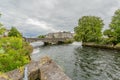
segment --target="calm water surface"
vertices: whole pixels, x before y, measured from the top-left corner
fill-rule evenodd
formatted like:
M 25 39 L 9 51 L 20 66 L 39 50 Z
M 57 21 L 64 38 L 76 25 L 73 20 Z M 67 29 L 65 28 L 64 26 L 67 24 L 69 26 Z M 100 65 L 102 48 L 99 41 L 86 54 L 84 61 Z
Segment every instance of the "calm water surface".
M 33 54 L 31 56 L 33 60 L 39 60 L 40 57 L 47 55 L 51 57 L 56 63 L 60 65 L 68 76 L 74 80 L 120 80 L 120 53 L 119 51 L 111 50 L 102 49 L 86 47 L 82 47 L 80 43 L 74 43 L 72 44 L 66 45 L 48 46 L 42 46 L 40 47 L 35 49 Z

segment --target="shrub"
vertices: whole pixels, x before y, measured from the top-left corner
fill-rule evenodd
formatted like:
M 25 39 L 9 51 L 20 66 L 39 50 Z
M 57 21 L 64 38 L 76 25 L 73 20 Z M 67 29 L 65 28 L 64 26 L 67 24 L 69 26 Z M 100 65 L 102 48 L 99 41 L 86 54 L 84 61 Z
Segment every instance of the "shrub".
M 30 52 L 32 52 L 32 47 L 27 43 L 22 40 L 22 38 L 14 37 L 4 37 L 6 38 L 1 38 L 0 41 L 0 71 L 5 72 L 10 71 L 17 68 L 22 66 L 28 63 L 29 63 L 30 59 L 29 54 L 30 56 Z

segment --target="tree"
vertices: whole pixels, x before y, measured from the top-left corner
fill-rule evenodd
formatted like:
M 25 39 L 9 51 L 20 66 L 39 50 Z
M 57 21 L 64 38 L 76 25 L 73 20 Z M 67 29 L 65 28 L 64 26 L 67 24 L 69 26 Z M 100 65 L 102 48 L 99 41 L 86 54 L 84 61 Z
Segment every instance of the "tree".
M 0 23 L 0 35 L 2 35 L 5 31 L 6 30 L 3 25 L 4 24 Z M 1 13 L 0 15 L 1 17 Z
M 13 26 L 8 34 L 9 37 L 22 37 L 21 33 L 14 27 Z
M 2 35 L 5 31 L 6 30 L 0 22 L 0 35 Z
M 115 33 L 110 31 L 112 30 L 108 29 L 104 31 L 103 34 L 108 37 L 110 37 L 108 38 L 115 36 L 113 34 Z
M 116 10 L 113 17 L 112 16 L 112 20 L 110 24 L 109 25 L 110 29 L 108 29 L 104 31 L 104 35 L 106 36 L 111 40 L 112 38 L 112 41 L 111 42 L 115 45 L 120 42 L 120 9 L 119 9 L 117 10 Z
M 38 38 L 45 38 L 45 35 L 39 35 Z
M 102 36 L 102 32 L 101 31 L 103 27 L 104 23 L 103 25 L 103 19 L 102 21 L 100 17 L 92 16 L 83 16 L 80 20 L 79 18 L 78 25 L 78 26 L 74 28 L 75 34 L 76 32 L 75 38 L 77 41 L 88 42 L 94 42 L 97 41 L 95 42 L 99 41 Z

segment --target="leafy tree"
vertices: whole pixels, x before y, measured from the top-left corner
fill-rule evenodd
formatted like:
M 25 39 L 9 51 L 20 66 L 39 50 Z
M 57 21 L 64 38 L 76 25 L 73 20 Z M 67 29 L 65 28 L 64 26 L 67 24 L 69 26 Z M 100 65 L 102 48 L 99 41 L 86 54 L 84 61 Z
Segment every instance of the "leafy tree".
M 75 34 L 76 32 L 75 38 L 77 41 L 88 42 L 94 42 L 94 41 L 98 42 L 101 38 L 102 34 L 101 31 L 103 27 L 104 23 L 103 25 L 103 19 L 102 21 L 100 17 L 92 16 L 83 16 L 80 20 L 79 18 L 78 25 L 78 26 L 74 28 Z
M 6 30 L 0 22 L 0 35 L 2 35 L 5 31 Z
M 112 20 L 110 24 L 109 25 L 110 29 L 108 29 L 104 31 L 104 35 L 106 36 L 111 40 L 112 38 L 112 41 L 111 42 L 115 45 L 120 42 L 120 9 L 119 9 L 117 10 L 116 10 L 113 17 L 112 16 Z
M 30 53 L 32 52 L 32 48 L 28 43 L 23 40 L 22 36 L 18 30 L 14 27 L 12 27 L 8 35 L 11 37 L 4 37 L 0 38 L 0 71 L 3 72 L 7 72 L 22 66 L 24 66 L 24 65 L 29 63 L 30 61 Z M 6 29 L 5 29 L 1 23 L 0 24 L 0 35 L 3 34 Z
M 4 28 L 2 23 L 0 23 L 0 35 L 2 35 L 5 31 L 7 29 Z M 1 17 L 1 13 L 0 15 Z
M 38 38 L 45 38 L 45 36 L 43 35 L 39 35 Z
M 8 34 L 9 37 L 22 37 L 21 33 L 14 27 L 13 26 Z
M 113 37 L 114 35 L 113 36 L 114 33 L 110 31 L 112 30 L 108 29 L 103 32 L 104 35 L 109 37 Z

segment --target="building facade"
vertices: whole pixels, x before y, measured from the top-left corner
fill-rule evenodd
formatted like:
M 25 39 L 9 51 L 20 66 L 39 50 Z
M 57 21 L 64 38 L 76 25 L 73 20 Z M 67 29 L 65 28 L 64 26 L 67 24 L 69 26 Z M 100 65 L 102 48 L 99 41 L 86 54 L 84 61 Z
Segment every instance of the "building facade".
M 46 38 L 73 38 L 73 33 L 69 32 L 57 32 L 55 33 L 48 33 L 46 36 Z

